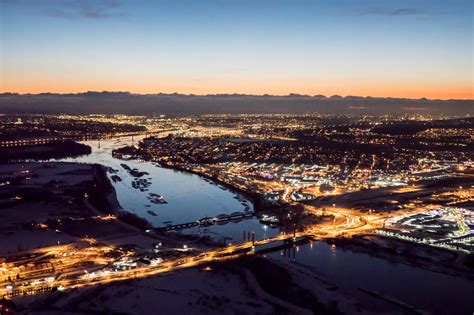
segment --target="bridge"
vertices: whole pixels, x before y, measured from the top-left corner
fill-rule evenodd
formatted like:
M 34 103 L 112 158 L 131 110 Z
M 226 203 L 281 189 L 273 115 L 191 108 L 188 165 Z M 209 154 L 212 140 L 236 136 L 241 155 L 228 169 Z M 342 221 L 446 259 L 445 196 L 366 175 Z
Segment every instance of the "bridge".
M 282 250 L 292 249 L 296 249 L 296 246 L 302 245 L 311 242 L 312 238 L 308 236 L 301 236 L 297 237 L 290 237 L 282 240 L 269 243 L 255 246 L 255 254 L 264 254 Z M 294 257 L 297 254 L 293 253 Z
M 28 138 L 12 140 L 4 140 L 0 141 L 0 147 L 16 147 L 29 146 L 49 144 L 60 142 L 69 141 L 90 141 L 95 140 L 99 141 L 99 148 L 100 146 L 100 140 L 104 140 L 130 136 L 133 144 L 133 134 L 117 135 L 98 135 L 90 134 L 92 135 L 74 136 L 59 136 L 61 137 L 50 136 L 34 138 Z
M 94 285 L 129 279 L 134 279 L 172 271 L 183 268 L 187 268 L 210 262 L 232 258 L 251 253 L 261 255 L 280 250 L 284 250 L 288 252 L 288 257 L 290 257 L 290 250 L 293 250 L 293 259 L 296 255 L 296 246 L 312 241 L 314 238 L 306 235 L 298 236 L 294 231 L 293 235 L 283 235 L 275 239 L 268 239 L 243 243 L 243 244 L 229 246 L 210 252 L 201 253 L 195 256 L 182 257 L 172 260 L 168 260 L 160 264 L 141 267 L 109 274 L 99 277 L 93 278 L 57 279 L 45 285 L 39 287 L 29 284 L 23 286 L 0 289 L 0 297 L 10 298 L 18 296 L 31 295 L 55 291 Z
M 48 138 L 33 138 L 18 140 L 4 141 L 0 141 L 0 147 L 17 147 L 26 146 L 37 145 L 54 143 L 63 141 L 66 139 L 62 138 L 55 137 L 52 137 Z
M 213 217 L 208 217 L 199 219 L 196 221 L 178 224 L 172 225 L 168 225 L 164 227 L 156 228 L 155 231 L 164 231 L 177 230 L 199 226 L 211 226 L 211 225 L 227 223 L 234 220 L 246 219 L 251 218 L 255 216 L 255 212 L 249 212 L 245 213 L 241 212 L 237 212 L 227 215 L 228 214 L 223 214 Z

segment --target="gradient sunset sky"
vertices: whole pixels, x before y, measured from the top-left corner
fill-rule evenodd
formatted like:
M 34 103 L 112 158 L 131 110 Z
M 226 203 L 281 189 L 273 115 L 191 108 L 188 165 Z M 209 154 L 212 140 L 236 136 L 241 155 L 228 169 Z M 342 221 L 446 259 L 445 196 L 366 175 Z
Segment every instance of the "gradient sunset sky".
M 95 1 L 67 0 L 0 0 L 1 12 L 0 54 L 0 92 L 37 93 L 42 92 L 125 91 L 144 93 L 173 92 L 199 94 L 217 93 L 278 94 L 298 93 L 305 94 L 344 95 L 473 99 L 473 0 L 415 0 L 399 1 L 379 0 L 273 1 L 187 1 L 99 0 Z

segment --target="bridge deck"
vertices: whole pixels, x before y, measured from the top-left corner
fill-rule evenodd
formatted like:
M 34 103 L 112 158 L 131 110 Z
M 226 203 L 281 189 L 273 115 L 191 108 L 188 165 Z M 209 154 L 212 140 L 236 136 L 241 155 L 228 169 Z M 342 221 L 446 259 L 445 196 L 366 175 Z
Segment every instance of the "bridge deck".
M 229 222 L 233 220 L 237 220 L 242 219 L 251 218 L 256 215 L 253 211 L 248 213 L 244 213 L 236 215 L 229 215 L 225 217 L 218 217 L 198 219 L 197 221 L 190 222 L 172 225 L 168 225 L 164 227 L 157 228 L 154 230 L 162 231 L 166 231 L 183 229 L 192 227 L 197 226 L 208 226 L 223 223 Z

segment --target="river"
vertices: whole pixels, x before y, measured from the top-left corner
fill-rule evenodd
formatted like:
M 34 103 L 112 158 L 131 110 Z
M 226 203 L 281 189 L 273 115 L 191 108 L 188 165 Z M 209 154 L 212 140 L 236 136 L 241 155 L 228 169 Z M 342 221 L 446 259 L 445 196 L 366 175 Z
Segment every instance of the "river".
M 84 163 L 98 163 L 116 170 L 116 173 L 108 173 L 109 178 L 116 174 L 123 180 L 114 182 L 111 180 L 117 194 L 117 198 L 122 208 L 133 213 L 149 222 L 155 227 L 162 227 L 168 224 L 178 224 L 192 222 L 201 218 L 236 212 L 253 211 L 253 204 L 242 195 L 216 183 L 191 173 L 161 167 L 155 163 L 137 160 L 122 160 L 113 158 L 111 154 L 112 150 L 131 144 L 131 137 L 125 137 L 99 141 L 85 141 L 80 143 L 88 145 L 93 149 L 91 154 L 74 158 L 63 159 L 60 161 Z M 279 230 L 261 224 L 258 219 L 253 218 L 225 224 L 206 227 L 197 227 L 183 230 L 179 233 L 206 235 L 217 241 L 224 241 L 230 243 L 242 242 L 244 230 L 254 232 L 257 239 L 272 237 L 278 234 Z M 132 169 L 149 173 L 140 177 L 148 186 L 142 190 L 133 187 L 132 183 L 138 179 L 132 175 L 120 164 L 125 164 Z M 166 203 L 162 204 L 153 203 L 150 199 L 150 193 L 163 196 Z M 135 137 L 134 141 L 138 141 L 143 137 Z
M 297 247 L 294 261 L 291 250 L 289 257 L 282 252 L 271 253 L 266 255 L 275 259 L 291 260 L 292 263 L 309 267 L 320 277 L 341 288 L 356 292 L 361 300 L 375 307 L 380 300 L 360 291 L 359 288 L 380 292 L 387 297 L 394 298 L 407 304 L 434 314 L 472 314 L 474 310 L 474 281 L 409 265 L 388 260 L 330 245 L 325 242 L 320 241 Z
M 194 174 L 163 168 L 151 162 L 132 160 L 123 161 L 112 157 L 111 150 L 131 144 L 131 137 L 101 141 L 90 141 L 82 142 L 92 147 L 91 155 L 75 158 L 63 159 L 62 161 L 86 163 L 98 163 L 117 170 L 117 175 L 123 180 L 112 183 L 116 190 L 119 203 L 125 209 L 147 220 L 155 227 L 160 227 L 170 223 L 176 224 L 194 221 L 200 218 L 239 211 L 253 210 L 252 203 L 239 194 Z M 423 269 L 405 264 L 398 263 L 364 254 L 330 246 L 324 242 L 317 242 L 298 247 L 295 263 L 311 268 L 322 278 L 342 288 L 356 292 L 361 300 L 376 306 L 381 300 L 357 290 L 361 288 L 378 291 L 385 295 L 434 313 L 443 314 L 471 314 L 474 310 L 474 301 L 472 297 L 474 290 L 474 282 L 469 280 Z M 231 243 L 241 242 L 244 230 L 255 232 L 256 240 L 278 235 L 279 230 L 262 225 L 256 218 L 203 228 L 199 227 L 183 230 L 179 233 L 205 234 L 216 240 L 221 240 Z M 131 186 L 135 179 L 121 164 L 149 173 L 143 176 L 150 184 L 147 191 L 141 191 Z M 149 193 L 155 193 L 163 196 L 167 203 L 162 205 L 149 202 Z M 278 252 L 266 256 L 276 259 L 287 259 Z M 115 174 L 109 173 L 109 177 Z M 154 215 L 148 212 L 153 211 Z

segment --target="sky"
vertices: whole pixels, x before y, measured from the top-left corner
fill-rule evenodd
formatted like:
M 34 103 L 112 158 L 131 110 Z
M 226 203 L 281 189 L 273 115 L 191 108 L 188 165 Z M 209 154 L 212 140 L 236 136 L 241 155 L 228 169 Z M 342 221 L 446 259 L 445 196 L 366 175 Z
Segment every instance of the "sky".
M 473 0 L 375 0 L 253 1 L 105 0 L 0 0 L 0 92 L 32 93 L 51 92 L 62 93 L 92 91 L 129 91 L 135 93 L 169 93 L 202 94 L 229 93 L 285 95 L 289 93 L 335 95 L 452 99 L 473 99 L 474 76 L 473 69 Z

